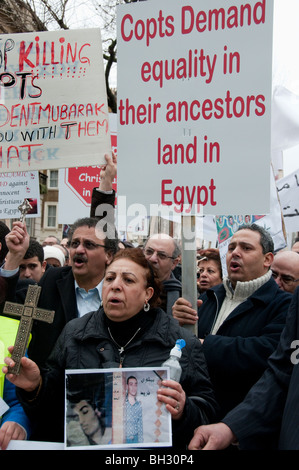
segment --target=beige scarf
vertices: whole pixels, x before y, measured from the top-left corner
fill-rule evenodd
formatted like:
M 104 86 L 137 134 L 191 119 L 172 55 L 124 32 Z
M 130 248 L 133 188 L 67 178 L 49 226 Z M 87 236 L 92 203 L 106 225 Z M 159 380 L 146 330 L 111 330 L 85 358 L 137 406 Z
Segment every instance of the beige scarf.
M 226 295 L 220 310 L 217 318 L 211 330 L 211 334 L 215 334 L 224 321 L 235 308 L 243 302 L 265 283 L 268 282 L 272 274 L 270 269 L 266 274 L 256 279 L 244 282 L 237 281 L 235 289 L 232 288 L 231 283 L 228 277 L 224 277 L 223 284 L 226 291 Z

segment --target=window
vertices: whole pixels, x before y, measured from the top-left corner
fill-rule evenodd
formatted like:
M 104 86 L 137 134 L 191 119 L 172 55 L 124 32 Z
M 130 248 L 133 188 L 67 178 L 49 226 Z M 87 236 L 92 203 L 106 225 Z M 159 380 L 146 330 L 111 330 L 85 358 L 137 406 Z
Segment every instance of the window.
M 57 189 L 58 187 L 58 170 L 49 170 L 48 187 L 51 189 Z
M 45 228 L 57 228 L 57 204 L 53 203 L 46 203 L 45 206 L 45 216 L 44 224 Z

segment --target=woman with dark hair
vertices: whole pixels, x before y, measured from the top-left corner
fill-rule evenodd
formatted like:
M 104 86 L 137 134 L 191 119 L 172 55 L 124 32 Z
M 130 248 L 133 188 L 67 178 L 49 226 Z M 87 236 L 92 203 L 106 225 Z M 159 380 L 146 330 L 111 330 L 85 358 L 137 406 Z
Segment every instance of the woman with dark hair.
M 221 284 L 223 280 L 220 254 L 218 249 L 207 249 L 205 250 L 200 250 L 200 255 L 197 261 L 197 284 L 198 290 L 200 295 L 212 287 L 216 285 Z
M 204 421 L 211 422 L 216 418 L 216 403 L 207 370 L 201 344 L 195 336 L 179 326 L 178 322 L 159 308 L 159 286 L 155 274 L 139 248 L 129 248 L 117 252 L 106 271 L 102 292 L 103 306 L 99 310 L 70 321 L 64 328 L 48 361 L 46 371 L 40 371 L 36 364 L 27 358 L 22 358 L 21 374 L 17 376 L 8 373 L 7 378 L 24 390 L 19 394 L 23 406 L 34 422 L 34 417 L 42 413 L 49 426 L 53 422 L 51 440 L 63 441 L 64 395 L 64 375 L 66 369 L 90 369 L 159 367 L 168 357 L 177 340 L 181 338 L 186 342 L 180 360 L 182 371 L 180 383 L 172 380 L 163 380 L 163 386 L 157 391 L 157 399 L 165 405 L 172 417 L 173 446 L 185 448 L 192 436 L 195 428 Z M 6 364 L 10 366 L 14 363 L 11 358 L 5 358 Z M 4 373 L 8 372 L 7 368 L 3 368 Z

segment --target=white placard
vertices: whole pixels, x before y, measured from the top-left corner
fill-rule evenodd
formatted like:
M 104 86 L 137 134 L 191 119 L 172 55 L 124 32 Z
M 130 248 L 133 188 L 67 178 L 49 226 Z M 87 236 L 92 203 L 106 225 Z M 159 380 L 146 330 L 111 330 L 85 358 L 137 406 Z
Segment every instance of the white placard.
M 177 213 L 190 214 L 190 205 L 195 214 L 244 213 L 269 213 L 271 136 L 272 30 L 273 3 L 265 0 L 245 3 L 240 0 L 233 2 L 194 0 L 187 1 L 153 0 L 118 6 L 118 197 L 127 196 L 127 206 L 136 203 L 144 204 L 154 216 L 154 205 L 163 205 Z
M 0 172 L 64 168 L 85 164 L 90 165 L 104 162 L 104 153 L 111 153 L 107 104 L 100 29 L 93 29 L 7 34 L 0 37 Z
M 101 158 L 98 164 L 93 166 L 80 166 L 67 169 L 59 169 L 59 192 L 58 194 L 59 208 L 58 222 L 62 224 L 71 224 L 79 218 L 88 217 L 90 213 L 91 200 L 93 188 L 98 187 L 100 183 L 101 166 Z M 117 135 L 116 126 L 117 122 L 115 114 L 109 113 L 109 124 L 111 139 L 111 148 L 117 157 Z M 113 184 L 113 189 L 116 190 L 116 180 Z
M 40 217 L 40 198 L 39 179 L 39 175 L 37 171 L 30 171 L 26 172 L 0 173 L 0 219 L 8 219 L 17 218 L 21 215 L 18 208 L 26 198 L 32 207 L 25 216 L 28 218 Z

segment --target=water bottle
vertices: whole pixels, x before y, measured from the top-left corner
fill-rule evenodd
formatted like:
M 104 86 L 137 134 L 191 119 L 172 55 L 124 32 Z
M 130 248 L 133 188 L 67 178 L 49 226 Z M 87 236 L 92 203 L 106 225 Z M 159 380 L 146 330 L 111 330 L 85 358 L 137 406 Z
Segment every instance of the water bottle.
M 181 339 L 179 339 L 178 341 L 177 339 L 175 346 L 170 352 L 170 356 L 162 365 L 162 367 L 166 366 L 169 367 L 170 371 L 170 379 L 179 382 L 181 375 L 182 370 L 181 367 L 179 360 L 182 354 L 182 348 L 186 345 L 185 340 Z

